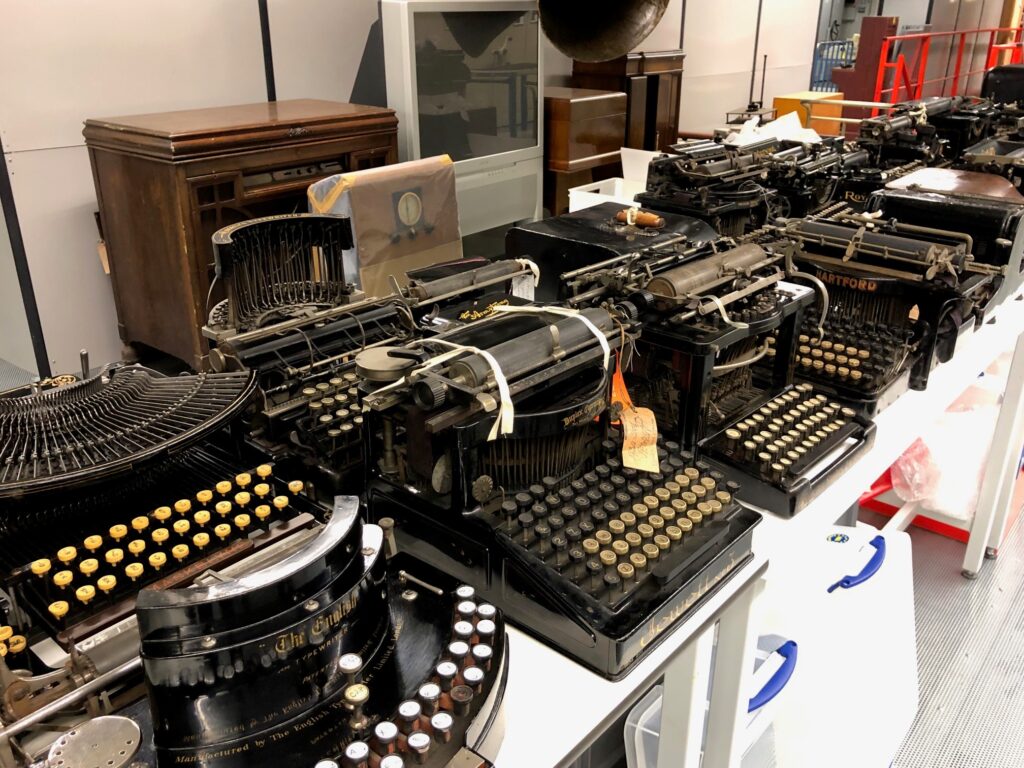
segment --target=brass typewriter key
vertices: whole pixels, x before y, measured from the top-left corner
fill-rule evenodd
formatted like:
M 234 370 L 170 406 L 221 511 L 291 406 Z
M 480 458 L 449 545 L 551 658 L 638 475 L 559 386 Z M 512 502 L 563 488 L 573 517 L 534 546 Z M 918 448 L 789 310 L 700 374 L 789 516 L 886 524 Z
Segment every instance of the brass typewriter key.
M 629 562 L 624 562 L 617 565 L 617 572 L 619 577 L 623 584 L 630 584 L 636 582 L 637 576 L 634 568 Z
M 215 526 L 214 530 L 214 534 L 222 541 L 226 540 L 231 534 L 232 529 L 230 525 L 226 523 L 222 523 Z
M 673 544 L 681 542 L 683 538 L 683 528 L 679 525 L 671 525 L 666 527 L 665 531 L 665 535 L 670 541 Z M 692 525 L 687 518 L 686 520 L 679 521 L 684 522 L 688 525 Z
M 677 513 L 675 508 L 667 506 L 659 508 L 658 515 L 666 524 L 674 521 Z
M 671 546 L 671 539 L 665 534 L 656 534 L 653 539 L 654 546 L 657 546 L 660 551 L 667 551 Z
M 624 540 L 618 539 L 612 542 L 612 550 L 618 559 L 626 558 L 628 556 L 630 549 L 629 545 Z
M 643 545 L 642 552 L 647 559 L 649 564 L 655 563 L 659 557 L 661 551 L 659 547 L 653 543 L 648 543 Z
M 344 701 L 351 713 L 349 725 L 352 730 L 358 732 L 368 727 L 369 722 L 363 711 L 364 707 L 370 696 L 369 687 L 362 682 L 346 687 L 343 694 Z
M 99 566 L 98 561 L 94 558 L 89 558 L 81 561 L 79 565 L 79 570 L 84 576 L 89 577 L 96 573 Z
M 641 552 L 635 552 L 629 556 L 629 562 L 637 576 L 639 579 L 639 575 L 646 572 L 648 564 L 647 559 Z

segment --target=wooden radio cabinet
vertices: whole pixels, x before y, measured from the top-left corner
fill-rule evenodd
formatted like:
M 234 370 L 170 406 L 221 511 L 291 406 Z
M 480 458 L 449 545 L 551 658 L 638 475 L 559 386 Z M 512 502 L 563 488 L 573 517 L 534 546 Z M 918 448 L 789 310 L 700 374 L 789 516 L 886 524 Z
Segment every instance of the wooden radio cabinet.
M 211 236 L 220 227 L 254 217 L 306 210 L 306 189 L 311 183 L 331 175 L 397 162 L 397 120 L 392 109 L 306 99 L 88 120 L 83 131 L 91 160 L 102 231 L 108 256 L 121 337 L 128 357 L 137 353 L 139 343 L 181 359 L 197 370 L 208 369 L 208 344 L 201 332 L 210 308 L 223 296 L 215 280 Z

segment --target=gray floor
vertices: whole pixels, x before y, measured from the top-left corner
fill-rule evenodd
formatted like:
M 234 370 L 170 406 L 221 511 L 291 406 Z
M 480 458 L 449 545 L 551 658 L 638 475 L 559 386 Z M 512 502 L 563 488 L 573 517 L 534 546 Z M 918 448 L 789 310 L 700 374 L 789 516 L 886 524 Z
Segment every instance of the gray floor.
M 892 768 L 1019 768 L 1024 765 L 1024 730 L 1021 726 L 1024 709 L 1024 524 L 1017 524 L 1007 537 L 996 561 L 986 561 L 980 576 L 972 582 L 959 575 L 965 545 L 912 527 L 920 693 L 919 712 Z M 877 526 L 883 519 L 865 511 L 860 519 Z M 884 653 L 885 637 L 878 637 L 878 653 Z
M 35 379 L 35 375 L 0 357 L 0 391 L 23 385 L 29 383 Z

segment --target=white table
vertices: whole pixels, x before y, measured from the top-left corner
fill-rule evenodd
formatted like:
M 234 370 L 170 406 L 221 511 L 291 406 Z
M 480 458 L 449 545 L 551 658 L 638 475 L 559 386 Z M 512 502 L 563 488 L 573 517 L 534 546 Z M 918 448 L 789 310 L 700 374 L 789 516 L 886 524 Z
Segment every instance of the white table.
M 625 677 L 615 682 L 604 679 L 515 628 L 510 628 L 510 673 L 505 694 L 506 733 L 496 760 L 496 768 L 539 768 L 569 764 L 664 675 L 663 722 L 695 724 L 703 713 L 705 688 L 693 685 L 694 679 L 708 679 L 698 672 L 697 642 L 721 623 L 713 672 L 711 706 L 708 718 L 708 744 L 717 746 L 704 759 L 703 768 L 725 768 L 739 763 L 741 719 L 746 714 L 746 676 L 739 671 L 753 668 L 753 633 L 750 624 L 750 608 L 767 564 L 764 556 L 756 556 L 734 575 Z M 659 768 L 688 768 L 699 760 L 700 728 L 691 726 L 690 732 L 671 730 L 659 748 Z

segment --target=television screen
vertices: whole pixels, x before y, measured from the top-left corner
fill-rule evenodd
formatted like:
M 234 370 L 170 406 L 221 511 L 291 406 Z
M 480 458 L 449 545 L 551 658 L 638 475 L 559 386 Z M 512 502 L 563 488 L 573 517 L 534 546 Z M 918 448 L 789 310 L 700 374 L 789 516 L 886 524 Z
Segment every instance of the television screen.
M 538 18 L 536 11 L 466 11 L 462 12 L 416 12 L 414 22 L 420 156 L 425 157 L 446 153 L 457 161 L 534 147 L 538 144 Z

